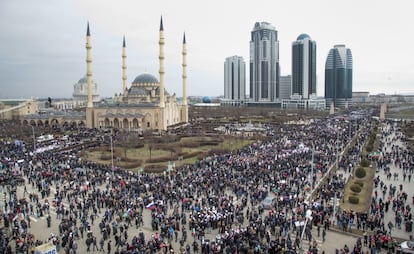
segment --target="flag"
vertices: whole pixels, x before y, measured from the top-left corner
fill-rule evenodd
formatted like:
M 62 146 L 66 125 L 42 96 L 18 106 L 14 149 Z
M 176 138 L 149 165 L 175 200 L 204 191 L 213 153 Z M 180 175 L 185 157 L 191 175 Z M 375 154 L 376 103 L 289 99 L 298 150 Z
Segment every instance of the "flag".
M 153 202 L 149 203 L 147 206 L 146 204 L 146 208 L 151 210 L 155 209 L 155 204 L 156 203 Z

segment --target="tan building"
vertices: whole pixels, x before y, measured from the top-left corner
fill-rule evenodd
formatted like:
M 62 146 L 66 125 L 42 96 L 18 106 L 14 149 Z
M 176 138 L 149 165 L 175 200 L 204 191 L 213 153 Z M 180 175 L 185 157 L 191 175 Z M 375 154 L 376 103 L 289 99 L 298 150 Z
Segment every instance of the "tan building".
M 86 77 L 88 86 L 88 99 L 86 111 L 86 126 L 89 128 L 106 128 L 111 127 L 125 129 L 147 129 L 166 130 L 168 126 L 184 123 L 188 123 L 188 110 L 186 90 L 186 45 L 185 34 L 183 39 L 182 50 L 183 62 L 182 60 L 183 71 L 182 75 L 183 81 L 183 98 L 182 103 L 178 104 L 175 94 L 170 94 L 166 91 L 164 77 L 165 73 L 164 68 L 164 32 L 162 18 L 161 18 L 159 34 L 159 80 L 153 75 L 146 73 L 137 76 L 128 89 L 126 82 L 127 78 L 126 73 L 126 45 L 124 37 L 122 52 L 122 68 L 123 92 L 117 99 L 120 103 L 112 104 L 102 104 L 94 105 L 92 102 L 92 77 L 91 66 L 92 62 L 91 53 L 91 47 L 89 25 L 87 31 L 87 41 L 86 45 L 87 53 L 87 73 Z
M 36 100 L 30 99 L 24 100 L 20 99 L 4 99 L 0 101 L 0 119 L 3 120 L 21 120 L 27 115 L 36 114 L 38 111 L 38 103 Z

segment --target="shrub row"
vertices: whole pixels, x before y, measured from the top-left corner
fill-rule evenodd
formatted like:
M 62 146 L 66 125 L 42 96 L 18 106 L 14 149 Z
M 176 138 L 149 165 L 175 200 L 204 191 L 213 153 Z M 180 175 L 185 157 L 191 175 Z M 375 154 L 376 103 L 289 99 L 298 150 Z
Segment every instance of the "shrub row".
M 163 173 L 165 171 L 166 167 L 165 165 L 149 165 L 145 167 L 144 171 L 148 173 Z
M 369 167 L 370 165 L 370 161 L 369 160 L 364 158 L 361 162 L 360 165 L 363 167 Z
M 362 190 L 360 185 L 354 184 L 350 186 L 350 188 L 353 192 L 358 193 L 362 192 L 360 191 Z
M 355 172 L 355 176 L 358 178 L 364 178 L 366 176 L 366 172 L 364 168 L 360 167 L 358 167 Z
M 139 167 L 142 165 L 142 160 L 135 160 L 137 161 L 126 163 L 122 163 L 122 166 L 120 167 L 127 169 L 131 169 Z
M 356 196 L 349 196 L 349 198 L 348 199 L 351 204 L 358 204 L 359 202 L 359 198 Z
M 152 163 L 167 162 L 173 160 L 177 160 L 177 156 L 161 156 L 163 157 L 159 157 L 148 159 L 146 159 L 146 163 Z

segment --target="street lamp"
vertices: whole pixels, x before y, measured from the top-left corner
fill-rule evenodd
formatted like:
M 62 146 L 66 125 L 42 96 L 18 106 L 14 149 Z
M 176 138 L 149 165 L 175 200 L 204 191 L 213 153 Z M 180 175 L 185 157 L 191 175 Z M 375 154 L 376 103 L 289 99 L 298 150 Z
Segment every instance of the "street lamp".
M 35 126 L 31 125 L 33 137 L 33 153 L 35 153 L 36 147 L 35 136 L 34 127 Z
M 112 170 L 112 174 L 114 174 L 114 167 L 113 152 L 113 143 L 112 134 L 110 137 L 111 153 L 111 162 Z
M 303 253 L 303 238 L 307 225 L 307 223 L 313 219 L 312 214 L 312 210 L 308 209 L 306 212 L 305 219 L 306 217 L 303 229 L 301 235 L 300 242 L 301 244 L 300 249 L 300 253 Z

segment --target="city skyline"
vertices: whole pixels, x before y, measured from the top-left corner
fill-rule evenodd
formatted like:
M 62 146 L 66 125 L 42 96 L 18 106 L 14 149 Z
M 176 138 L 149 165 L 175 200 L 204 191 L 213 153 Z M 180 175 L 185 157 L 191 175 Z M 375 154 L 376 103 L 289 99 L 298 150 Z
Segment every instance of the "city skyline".
M 236 1 L 197 3 L 185 0 L 178 4 L 159 0 L 151 2 L 127 1 L 120 3 L 92 0 L 58 1 L 45 0 L 41 3 L 24 0 L 19 1 L 5 0 L 0 3 L 0 14 L 2 18 L 0 25 L 0 73 L 2 90 L 0 97 L 71 97 L 74 83 L 86 74 L 84 29 L 89 20 L 91 28 L 93 67 L 93 79 L 98 84 L 101 97 L 107 97 L 122 92 L 122 39 L 125 34 L 127 45 L 127 82 L 128 88 L 136 76 L 144 72 L 158 76 L 158 60 L 155 56 L 158 49 L 156 28 L 161 14 L 164 19 L 166 39 L 166 89 L 181 96 L 180 53 L 182 32 L 186 32 L 188 49 L 188 96 L 223 96 L 223 61 L 227 56 L 238 55 L 249 60 L 249 49 L 250 33 L 256 22 L 267 22 L 273 25 L 278 32 L 281 75 L 291 75 L 291 44 L 299 34 L 308 33 L 317 43 L 317 96 L 324 96 L 324 62 L 332 45 L 345 44 L 352 50 L 354 59 L 353 74 L 353 91 L 368 91 L 372 94 L 414 93 L 414 66 L 409 56 L 414 54 L 414 47 L 402 47 L 401 43 L 413 39 L 414 35 L 406 32 L 413 19 L 409 10 L 410 3 L 405 0 L 394 3 L 387 1 L 349 1 L 345 6 L 339 1 L 320 0 L 315 2 L 303 1 L 292 3 L 281 1 L 262 1 L 258 6 Z M 246 80 L 249 80 L 249 68 L 246 67 Z

